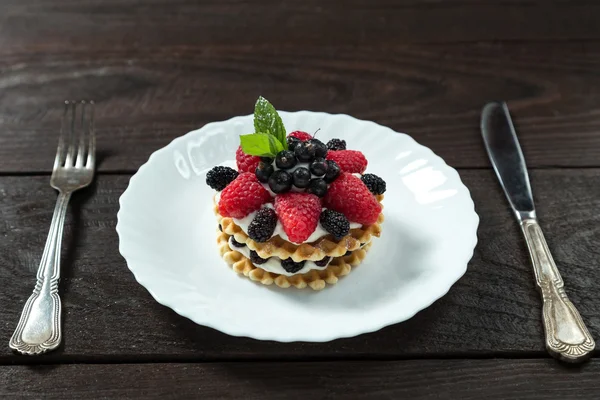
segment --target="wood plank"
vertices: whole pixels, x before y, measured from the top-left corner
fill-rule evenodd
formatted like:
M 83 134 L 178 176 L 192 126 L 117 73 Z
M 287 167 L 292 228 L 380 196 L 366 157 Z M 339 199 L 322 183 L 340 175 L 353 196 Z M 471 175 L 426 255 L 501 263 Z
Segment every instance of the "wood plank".
M 471 190 L 481 221 L 478 245 L 466 275 L 440 300 L 408 321 L 374 333 L 327 343 L 298 343 L 282 344 L 230 337 L 211 329 L 199 326 L 156 303 L 143 287 L 137 284 L 118 252 L 118 240 L 115 229 L 118 198 L 128 183 L 129 176 L 100 176 L 92 188 L 75 195 L 67 220 L 61 289 L 64 303 L 64 348 L 43 358 L 46 362 L 69 361 L 159 360 L 334 359 L 353 357 L 372 359 L 387 359 L 428 356 L 545 356 L 540 318 L 541 309 L 524 243 L 492 172 L 487 170 L 461 171 L 464 182 Z M 586 321 L 593 336 L 600 338 L 600 292 L 595 289 L 599 276 L 600 202 L 600 169 L 580 170 L 535 170 L 531 176 L 541 221 L 554 256 L 563 274 L 568 293 Z M 46 177 L 0 177 L 0 281 L 5 283 L 0 295 L 0 343 L 7 343 L 34 282 L 34 272 L 41 254 L 55 199 Z M 0 346 L 0 362 L 40 362 L 40 359 L 13 355 L 6 346 Z
M 59 52 L 52 50 L 41 56 L 34 48 L 0 50 L 0 132 L 0 173 L 51 171 L 60 123 L 62 101 L 66 98 L 93 98 L 98 102 L 97 121 L 101 171 L 133 172 L 156 150 L 180 135 L 214 121 L 250 113 L 257 95 L 267 96 L 282 110 L 308 109 L 347 114 L 375 121 L 411 135 L 456 167 L 490 167 L 480 140 L 479 114 L 483 104 L 492 99 L 507 99 L 513 112 L 530 167 L 566 166 L 571 167 L 600 166 L 600 75 L 600 42 L 463 44 L 418 46 L 301 46 L 296 43 L 278 46 L 250 45 L 190 47 L 152 45 L 147 47 L 114 47 L 108 42 L 91 48 L 69 48 Z
M 66 45 L 77 47 L 94 47 L 101 45 L 126 48 L 174 44 L 182 46 L 217 44 L 283 44 L 292 42 L 304 44 L 322 43 L 328 45 L 390 43 L 458 42 L 492 40 L 531 40 L 600 39 L 599 17 L 600 6 L 592 1 L 539 2 L 506 0 L 485 1 L 395 0 L 354 0 L 350 1 L 330 0 L 281 1 L 263 0 L 249 2 L 236 0 L 214 0 L 199 2 L 188 0 L 169 1 L 119 0 L 90 1 L 56 0 L 51 2 L 35 0 L 4 0 L 0 17 L 0 47 L 22 48 L 28 46 L 44 49 L 52 48 L 62 51 Z
M 552 398 L 571 399 L 596 399 L 600 390 L 600 364 L 595 361 L 577 368 L 569 368 L 552 360 L 414 360 L 391 362 L 306 362 L 171 364 L 82 365 L 12 366 L 0 368 L 0 380 L 6 383 L 0 389 L 0 397 L 61 399 L 101 398 L 154 399 L 196 398 L 245 399 L 354 399 L 358 397 L 362 399 L 505 399 L 514 398 L 531 400 Z

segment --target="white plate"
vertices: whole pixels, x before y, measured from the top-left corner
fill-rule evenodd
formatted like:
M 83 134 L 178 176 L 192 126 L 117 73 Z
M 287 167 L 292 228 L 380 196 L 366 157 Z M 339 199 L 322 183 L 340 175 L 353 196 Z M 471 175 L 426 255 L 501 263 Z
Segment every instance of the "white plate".
M 280 112 L 287 130 L 319 131 L 317 137 L 325 142 L 334 137 L 346 139 L 349 148 L 363 151 L 369 162 L 367 171 L 383 177 L 387 183 L 384 204 L 385 221 L 381 238 L 376 239 L 364 262 L 336 284 L 321 291 L 289 289 L 261 285 L 235 273 L 219 256 L 216 245 L 216 220 L 212 210 L 213 191 L 205 183 L 205 174 L 212 166 L 234 161 L 239 135 L 253 132 L 252 115 L 209 124 L 178 139 L 154 153 L 132 178 L 127 189 L 120 199 L 117 229 L 120 240 L 120 251 L 136 278 L 157 301 L 199 324 L 211 327 L 231 335 L 278 341 L 326 341 L 378 330 L 386 326 L 407 320 L 445 294 L 464 273 L 477 241 L 476 232 L 479 220 L 469 193 L 456 172 L 430 150 L 418 144 L 410 137 L 374 123 L 347 116 L 302 111 L 298 112 Z

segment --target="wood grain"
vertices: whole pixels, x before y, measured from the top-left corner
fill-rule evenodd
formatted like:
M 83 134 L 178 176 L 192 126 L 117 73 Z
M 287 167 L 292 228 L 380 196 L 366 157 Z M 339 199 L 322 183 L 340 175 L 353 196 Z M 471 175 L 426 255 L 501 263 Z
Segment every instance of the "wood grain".
M 340 359 L 346 358 L 389 359 L 422 357 L 545 356 L 541 319 L 541 303 L 523 241 L 492 171 L 461 171 L 461 177 L 472 192 L 481 223 L 478 235 L 480 241 L 466 274 L 442 299 L 407 322 L 386 328 L 378 332 L 328 343 L 299 343 L 281 344 L 227 336 L 211 329 L 199 326 L 156 303 L 143 287 L 137 284 L 118 252 L 118 240 L 115 230 L 118 197 L 126 187 L 129 176 L 100 176 L 94 187 L 75 195 L 67 221 L 61 292 L 64 300 L 64 348 L 43 358 L 30 358 L 12 355 L 6 347 L 0 347 L 0 363 L 30 363 L 75 361 L 141 361 Z M 600 176 L 600 169 L 580 170 L 535 170 L 531 176 L 540 218 L 553 254 L 565 281 L 568 294 L 583 316 L 593 336 L 600 337 L 600 296 L 595 284 L 600 278 L 598 242 L 600 238 L 600 187 L 596 184 Z M 54 194 L 48 185 L 48 177 L 1 177 L 0 182 L 0 281 L 5 283 L 0 295 L 0 343 L 8 341 L 23 305 L 33 287 L 34 273 L 42 250 L 54 203 Z
M 549 359 L 543 345 L 540 302 L 524 244 L 484 153 L 479 132 L 479 110 L 489 100 L 507 100 L 527 158 L 541 223 L 570 295 L 596 339 L 600 338 L 599 293 L 600 185 L 600 4 L 587 0 L 543 2 L 524 0 L 253 0 L 79 0 L 4 0 L 0 2 L 0 278 L 0 343 L 7 343 L 33 285 L 56 197 L 47 179 L 55 153 L 63 99 L 92 99 L 96 100 L 100 175 L 93 187 L 74 196 L 66 223 L 61 290 L 64 308 L 64 344 L 58 351 L 36 359 L 17 355 L 0 345 L 0 398 L 204 398 L 285 399 L 334 398 L 591 399 L 598 398 L 600 373 L 596 358 L 580 368 L 567 368 Z M 250 113 L 256 96 L 265 95 L 281 110 L 311 110 L 350 114 L 408 133 L 456 167 L 472 193 L 480 217 L 479 244 L 465 276 L 444 297 L 408 321 L 374 333 L 327 343 L 274 343 L 234 337 L 197 325 L 160 305 L 133 278 L 119 252 L 115 229 L 119 198 L 131 175 L 152 153 L 183 134 L 210 122 Z
M 67 45 L 71 47 L 94 47 L 101 43 L 115 47 L 137 48 L 146 46 L 178 44 L 183 47 L 191 45 L 255 44 L 260 43 L 271 45 L 288 43 L 337 45 L 346 44 L 456 42 L 494 40 L 533 40 L 600 39 L 600 29 L 597 24 L 600 6 L 592 1 L 572 1 L 546 2 L 503 0 L 455 0 L 449 1 L 433 0 L 350 0 L 260 1 L 212 0 L 198 2 L 191 0 L 164 1 L 150 0 L 91 0 L 85 1 L 55 0 L 50 3 L 37 0 L 4 0 L 2 4 L 0 39 L 1 47 L 21 48 L 27 45 L 42 49 L 62 50 Z
M 102 398 L 155 399 L 204 398 L 237 399 L 354 399 L 359 397 L 363 399 L 463 399 L 467 400 L 516 398 L 530 400 L 554 398 L 569 399 L 596 399 L 600 388 L 600 365 L 595 361 L 578 368 L 568 368 L 550 360 L 413 360 L 396 362 L 332 362 L 324 363 L 306 362 L 174 364 L 80 365 L 40 366 L 33 367 L 15 366 L 0 368 L 0 380 L 6 383 L 0 389 L 0 397 L 60 399 Z
M 600 75 L 600 11 L 594 2 L 573 2 L 541 6 L 538 2 L 494 1 L 351 1 L 307 2 L 179 1 L 175 3 L 133 1 L 3 1 L 0 24 L 0 173 L 49 172 L 54 155 L 63 99 L 90 98 L 98 102 L 99 149 L 103 160 L 99 171 L 134 172 L 150 154 L 173 139 L 207 123 L 250 113 L 257 95 L 264 95 L 285 111 L 307 109 L 346 114 L 375 121 L 412 135 L 456 167 L 489 167 L 479 136 L 479 113 L 484 103 L 498 99 L 507 100 L 518 122 L 518 129 L 530 167 L 566 166 L 575 167 L 600 166 Z M 257 19 L 280 22 L 268 26 Z

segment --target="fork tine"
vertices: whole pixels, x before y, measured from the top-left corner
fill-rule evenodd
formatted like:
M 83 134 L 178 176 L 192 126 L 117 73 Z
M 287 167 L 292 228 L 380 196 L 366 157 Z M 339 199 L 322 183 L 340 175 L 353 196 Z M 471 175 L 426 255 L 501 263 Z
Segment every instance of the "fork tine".
M 65 162 L 65 167 L 73 166 L 74 161 L 75 157 L 75 141 L 76 143 L 75 135 L 76 109 L 77 103 L 74 101 L 70 101 L 71 108 L 70 131 L 68 145 L 67 156 Z
M 85 144 L 86 146 L 85 140 L 87 128 L 85 125 L 86 111 L 86 102 L 81 100 L 81 113 L 79 133 L 79 144 L 77 153 L 77 157 L 75 161 L 75 167 L 79 167 L 83 166 L 84 162 Z
M 55 170 L 59 167 L 63 165 L 65 159 L 64 155 L 65 137 L 66 133 L 65 132 L 67 128 L 66 125 L 67 114 L 69 107 L 69 102 L 65 100 L 64 105 L 63 112 L 61 120 L 61 126 L 55 161 L 53 169 Z
M 88 130 L 89 130 L 89 141 L 87 159 L 86 163 L 86 167 L 89 168 L 94 169 L 95 163 L 96 139 L 95 135 L 94 116 L 95 105 L 94 101 L 90 100 L 89 102 L 90 112 L 90 118 Z

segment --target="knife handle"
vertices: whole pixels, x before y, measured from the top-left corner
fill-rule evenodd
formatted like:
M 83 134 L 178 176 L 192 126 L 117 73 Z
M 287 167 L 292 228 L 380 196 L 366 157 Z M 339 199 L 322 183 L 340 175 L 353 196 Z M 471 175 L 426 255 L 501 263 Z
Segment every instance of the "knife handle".
M 535 274 L 537 285 L 541 291 L 543 302 L 543 321 L 546 339 L 546 347 L 550 354 L 555 357 L 567 362 L 581 362 L 590 356 L 595 346 L 595 343 L 576 308 L 566 295 L 564 288 L 564 283 L 550 252 L 539 224 L 535 219 L 527 219 L 522 221 L 521 225 L 529 250 Z

